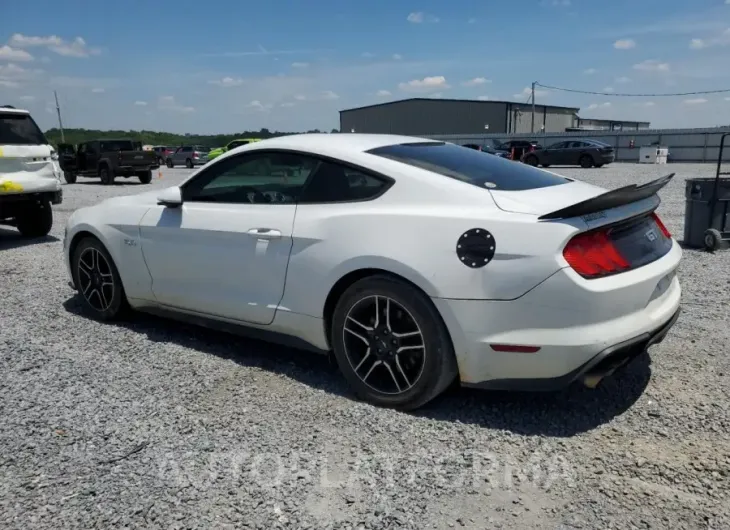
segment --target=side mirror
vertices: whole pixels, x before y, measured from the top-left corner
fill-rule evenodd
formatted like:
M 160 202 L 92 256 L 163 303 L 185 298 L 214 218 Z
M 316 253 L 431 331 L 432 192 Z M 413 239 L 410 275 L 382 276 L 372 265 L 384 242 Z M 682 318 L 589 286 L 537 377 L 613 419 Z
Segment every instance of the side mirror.
M 162 205 L 166 207 L 173 208 L 179 207 L 182 203 L 181 189 L 175 185 L 174 187 L 167 188 L 161 191 L 157 198 L 157 204 Z

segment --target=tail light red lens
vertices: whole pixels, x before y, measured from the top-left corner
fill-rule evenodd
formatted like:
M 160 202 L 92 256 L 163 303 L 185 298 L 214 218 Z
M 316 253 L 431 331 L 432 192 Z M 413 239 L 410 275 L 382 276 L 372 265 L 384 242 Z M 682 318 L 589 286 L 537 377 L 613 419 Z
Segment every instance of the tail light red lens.
M 672 237 L 671 234 L 656 213 L 652 213 L 652 217 L 658 227 L 665 237 L 670 238 Z
M 563 256 L 571 267 L 580 275 L 587 278 L 595 278 L 621 272 L 630 268 L 630 264 L 620 253 L 608 236 L 607 231 L 597 231 L 579 234 L 569 241 L 563 251 Z

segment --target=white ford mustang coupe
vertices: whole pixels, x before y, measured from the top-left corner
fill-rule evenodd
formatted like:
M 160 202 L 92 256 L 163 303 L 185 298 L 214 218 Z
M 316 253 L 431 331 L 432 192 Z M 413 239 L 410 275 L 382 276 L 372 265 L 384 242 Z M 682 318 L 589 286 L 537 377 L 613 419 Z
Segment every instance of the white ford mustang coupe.
M 679 315 L 680 289 L 676 271 L 682 252 L 655 212 L 660 202 L 657 193 L 673 176 L 609 191 L 546 171 L 448 143 L 401 136 L 350 134 L 305 134 L 266 140 L 233 149 L 199 170 L 179 186 L 137 195 L 113 198 L 75 212 L 67 222 L 64 251 L 71 279 L 90 313 L 103 320 L 118 318 L 129 307 L 214 327 L 252 332 L 276 340 L 283 338 L 334 355 L 343 374 L 358 395 L 371 403 L 402 409 L 418 408 L 439 394 L 457 378 L 462 385 L 491 389 L 549 390 L 580 381 L 591 387 L 664 337 Z

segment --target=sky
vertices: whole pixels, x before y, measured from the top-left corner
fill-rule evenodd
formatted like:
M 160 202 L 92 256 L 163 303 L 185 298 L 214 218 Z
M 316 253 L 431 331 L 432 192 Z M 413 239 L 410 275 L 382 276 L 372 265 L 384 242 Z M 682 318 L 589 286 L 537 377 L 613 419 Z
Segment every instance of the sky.
M 411 97 L 482 99 L 528 101 L 530 83 L 605 93 L 656 94 L 730 89 L 730 0 L 522 0 L 513 7 L 503 0 L 461 0 L 355 1 L 332 0 L 243 2 L 236 0 L 210 2 L 175 0 L 109 2 L 24 0 L 4 4 L 0 26 L 0 103 L 29 109 L 43 129 L 57 125 L 52 91 L 57 90 L 65 126 L 98 129 L 147 129 L 183 133 L 216 134 L 264 128 L 281 131 L 328 130 L 339 127 L 339 110 Z M 578 94 L 538 88 L 536 103 L 580 107 L 580 117 L 650 121 L 654 127 L 702 127 L 730 124 L 730 93 L 665 97 L 624 97 Z

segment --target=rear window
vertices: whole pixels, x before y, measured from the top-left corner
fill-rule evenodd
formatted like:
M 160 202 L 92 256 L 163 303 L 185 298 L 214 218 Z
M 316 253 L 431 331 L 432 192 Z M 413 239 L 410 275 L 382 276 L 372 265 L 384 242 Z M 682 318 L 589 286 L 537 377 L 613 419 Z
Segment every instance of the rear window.
M 49 143 L 40 129 L 30 115 L 26 114 L 10 114 L 0 113 L 0 144 L 11 145 L 45 145 Z
M 121 140 L 117 141 L 111 140 L 112 141 L 106 140 L 108 141 L 100 141 L 100 148 L 102 152 L 125 151 L 131 151 L 136 150 L 133 142 Z
M 511 191 L 516 191 L 542 188 L 566 183 L 570 180 L 527 165 L 512 161 L 483 152 L 441 142 L 416 143 L 392 145 L 368 150 L 369 153 L 410 165 L 483 188 Z

